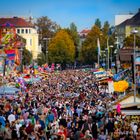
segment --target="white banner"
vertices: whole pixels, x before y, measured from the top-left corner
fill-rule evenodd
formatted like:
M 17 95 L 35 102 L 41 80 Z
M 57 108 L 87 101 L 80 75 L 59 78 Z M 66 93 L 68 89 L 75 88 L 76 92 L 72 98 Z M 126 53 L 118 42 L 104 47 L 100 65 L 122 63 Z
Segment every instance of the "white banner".
M 114 91 L 114 83 L 111 79 L 109 82 L 108 80 L 108 91 L 109 93 L 113 93 Z

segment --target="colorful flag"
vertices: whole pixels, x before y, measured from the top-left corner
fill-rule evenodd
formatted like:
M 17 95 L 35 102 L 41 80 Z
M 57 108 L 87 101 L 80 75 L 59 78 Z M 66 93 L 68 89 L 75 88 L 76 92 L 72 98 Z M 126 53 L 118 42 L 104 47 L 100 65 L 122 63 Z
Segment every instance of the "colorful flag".
M 98 53 L 99 57 L 101 55 L 100 42 L 98 37 L 97 41 Z
M 4 74 L 3 73 L 4 63 L 4 59 L 0 58 L 0 75 Z
M 5 54 L 6 53 L 9 60 L 14 60 L 15 56 L 15 50 L 13 49 L 11 50 L 5 50 Z
M 6 65 L 7 63 L 8 65 L 10 60 L 10 63 L 14 63 L 15 59 L 15 50 L 13 49 L 9 50 L 5 50 L 5 53 L 7 54 Z
M 53 72 L 55 68 L 55 64 L 53 63 L 52 62 L 51 68 L 51 72 Z
M 17 48 L 15 51 L 15 63 L 18 65 L 20 65 L 20 57 L 19 50 Z

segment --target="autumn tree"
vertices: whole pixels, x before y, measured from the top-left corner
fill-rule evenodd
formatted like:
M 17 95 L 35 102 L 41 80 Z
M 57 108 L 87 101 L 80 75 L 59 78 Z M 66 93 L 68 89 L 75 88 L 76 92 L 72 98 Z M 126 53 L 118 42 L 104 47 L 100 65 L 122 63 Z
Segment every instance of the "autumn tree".
M 79 53 L 79 49 L 78 46 L 79 48 L 80 38 L 78 34 L 77 27 L 75 24 L 75 23 L 72 22 L 70 25 L 70 26 L 67 30 L 69 34 L 72 38 L 73 42 L 74 40 L 75 50 L 75 59 L 77 59 Z
M 103 35 L 107 36 L 109 32 L 110 25 L 108 21 L 105 21 L 102 29 Z
M 102 33 L 100 29 L 100 28 L 95 25 L 94 25 L 91 30 L 88 34 L 84 42 L 83 41 L 83 46 L 82 46 L 80 54 L 81 58 L 82 61 L 86 64 L 94 64 L 92 63 L 97 62 L 97 39 L 100 38 L 98 39 L 102 40 Z
M 73 63 L 74 62 L 75 54 L 75 49 L 74 42 L 71 38 L 71 37 L 67 32 L 67 31 L 63 29 L 63 30 L 58 31 L 55 36 L 51 41 L 49 45 L 48 50 L 49 62 L 52 63 L 61 63 L 64 67 L 64 65 Z
M 39 35 L 39 41 L 42 45 L 42 51 L 46 56 L 46 49 L 47 45 L 48 45 L 46 41 L 48 41 L 45 39 L 52 38 L 55 34 L 60 28 L 60 26 L 58 25 L 46 16 L 41 16 L 43 17 L 39 17 L 36 22 L 35 25 L 37 27 Z
M 110 27 L 110 25 L 108 21 L 105 21 L 102 29 L 103 37 L 103 41 L 102 39 L 103 43 L 102 41 L 103 49 L 107 48 L 107 39 L 108 41 L 108 45 L 111 46 L 109 45 L 114 45 L 115 39 L 115 35 L 113 31 L 112 32 L 113 27 Z
M 99 37 L 101 51 L 105 52 L 105 51 L 107 48 L 107 43 L 109 47 L 111 45 L 115 46 L 114 45 L 115 39 L 115 33 L 113 31 L 114 28 L 109 26 L 111 25 L 108 23 L 110 22 L 106 21 L 104 22 L 103 27 L 101 27 L 101 23 L 100 19 L 96 19 L 95 23 L 91 30 L 86 37 L 85 41 L 83 43 L 82 47 L 80 51 L 80 61 L 84 63 L 85 64 L 94 64 L 92 63 L 97 62 L 97 55 L 98 51 L 97 46 L 97 40 Z M 114 46 L 112 52 L 114 52 L 115 47 Z M 101 58 L 102 56 L 103 55 L 104 57 L 104 54 L 101 53 Z M 109 52 L 111 52 L 110 50 Z
M 134 44 L 134 35 L 129 35 L 131 36 L 126 37 L 124 41 L 124 47 L 133 48 Z M 136 46 L 139 47 L 140 47 L 140 36 L 136 36 L 136 41 L 135 39 L 136 43 Z
M 22 64 L 25 65 L 29 65 L 32 61 L 32 53 L 24 47 L 23 50 L 22 55 L 23 53 L 23 57 Z
M 71 23 L 70 26 L 69 31 L 72 38 L 74 42 L 75 47 L 76 46 L 79 46 L 79 40 L 80 42 L 78 33 L 77 29 L 77 26 L 73 23 Z
M 39 55 L 38 53 L 37 62 L 39 66 L 40 64 L 40 66 L 44 64 L 45 64 L 47 59 L 46 60 L 46 56 L 42 51 Z

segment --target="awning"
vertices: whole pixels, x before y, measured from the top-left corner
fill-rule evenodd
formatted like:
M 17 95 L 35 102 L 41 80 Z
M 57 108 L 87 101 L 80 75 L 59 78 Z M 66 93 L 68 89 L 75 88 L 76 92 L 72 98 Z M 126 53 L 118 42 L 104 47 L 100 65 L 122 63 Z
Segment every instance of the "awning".
M 127 116 L 134 115 L 140 115 L 140 111 L 138 110 L 121 110 L 122 114 L 129 115 Z
M 136 57 L 135 62 L 136 65 L 140 65 L 140 57 Z
M 8 95 L 7 94 L 11 95 L 15 94 L 20 91 L 20 89 L 10 86 L 1 86 L 0 89 L 0 95 L 6 95 L 4 94 Z

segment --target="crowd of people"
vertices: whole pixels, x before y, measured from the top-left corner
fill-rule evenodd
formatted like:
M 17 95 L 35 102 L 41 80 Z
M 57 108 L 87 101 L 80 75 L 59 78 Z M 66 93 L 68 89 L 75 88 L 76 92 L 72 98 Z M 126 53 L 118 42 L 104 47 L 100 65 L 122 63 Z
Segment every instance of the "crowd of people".
M 0 100 L 0 140 L 68 140 L 66 139 L 75 140 L 140 140 L 140 119 L 138 118 L 134 121 L 132 121 L 123 114 L 112 109 L 112 102 L 118 98 L 115 94 L 108 94 L 105 87 L 100 85 L 96 80 L 95 76 L 91 73 L 80 70 L 65 70 L 55 73 L 48 73 L 47 77 L 29 87 L 27 92 L 23 93 L 19 91 L 18 96 L 14 96 L 10 98 L 3 96 Z

